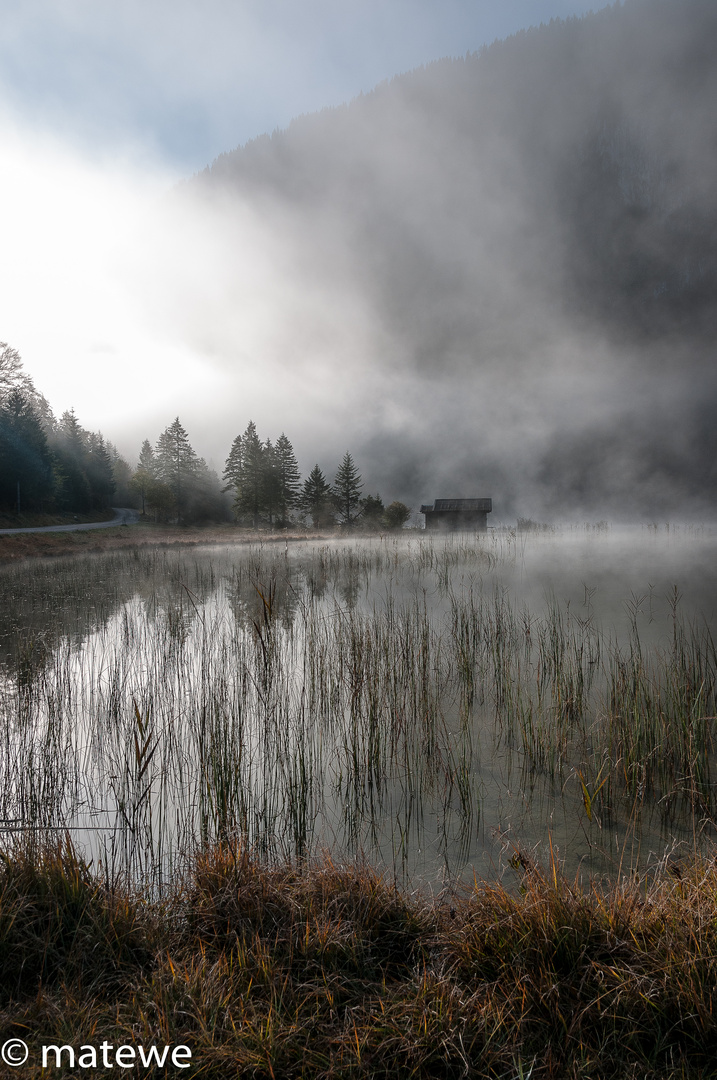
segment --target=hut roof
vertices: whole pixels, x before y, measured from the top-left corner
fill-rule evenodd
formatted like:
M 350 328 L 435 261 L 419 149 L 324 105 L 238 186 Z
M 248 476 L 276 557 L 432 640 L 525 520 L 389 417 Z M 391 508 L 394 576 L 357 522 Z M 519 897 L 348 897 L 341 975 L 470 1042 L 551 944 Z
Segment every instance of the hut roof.
M 449 511 L 468 512 L 479 512 L 490 513 L 492 510 L 492 499 L 488 498 L 475 498 L 469 499 L 456 498 L 452 499 L 436 499 L 432 505 L 421 505 L 421 513 L 432 512 L 445 512 Z

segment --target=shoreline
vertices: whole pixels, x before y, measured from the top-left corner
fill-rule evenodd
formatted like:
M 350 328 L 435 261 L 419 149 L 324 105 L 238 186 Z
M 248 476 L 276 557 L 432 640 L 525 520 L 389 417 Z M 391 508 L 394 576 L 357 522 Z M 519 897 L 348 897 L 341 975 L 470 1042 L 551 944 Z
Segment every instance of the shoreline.
M 221 526 L 172 526 L 137 523 L 138 524 L 112 526 L 98 530 L 79 530 L 71 532 L 37 532 L 0 535 L 0 565 L 25 559 L 94 553 L 131 548 L 155 547 L 160 548 L 210 546 L 216 545 L 243 546 L 255 543 L 294 543 L 312 540 L 330 540 L 338 538 L 338 533 L 259 532 L 231 525 Z

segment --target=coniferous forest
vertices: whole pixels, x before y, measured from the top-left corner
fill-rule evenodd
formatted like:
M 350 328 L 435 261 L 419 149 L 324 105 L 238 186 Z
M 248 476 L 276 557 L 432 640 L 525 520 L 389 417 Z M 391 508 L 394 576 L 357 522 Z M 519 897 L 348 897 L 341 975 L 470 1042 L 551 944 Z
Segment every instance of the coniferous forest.
M 411 509 L 397 500 L 386 507 L 380 495 L 363 495 L 364 483 L 350 452 L 346 452 L 331 484 L 317 463 L 303 481 L 294 449 L 284 432 L 274 441 L 260 439 L 253 421 L 232 442 L 221 478 L 195 450 L 178 416 L 159 436 L 154 446 L 145 438 L 133 467 L 101 433 L 84 429 L 72 408 L 56 418 L 46 398 L 38 392 L 30 375 L 24 369 L 19 351 L 0 341 L 0 513 L 67 513 L 89 515 L 117 506 L 138 508 L 144 518 L 163 523 L 194 524 L 232 520 L 247 527 L 283 529 L 307 524 L 317 529 L 360 526 L 375 531 L 400 528 L 409 520 Z

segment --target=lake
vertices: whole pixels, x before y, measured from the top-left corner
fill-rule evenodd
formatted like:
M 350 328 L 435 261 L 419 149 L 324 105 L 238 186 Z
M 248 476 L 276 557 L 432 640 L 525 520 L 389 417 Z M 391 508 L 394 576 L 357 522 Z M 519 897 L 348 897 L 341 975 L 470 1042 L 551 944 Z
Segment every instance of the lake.
M 3 742 L 0 818 L 7 839 L 65 830 L 107 876 L 127 873 L 158 888 L 197 845 L 239 835 L 267 858 L 328 853 L 337 859 L 365 857 L 402 881 L 437 889 L 455 880 L 499 876 L 510 861 L 557 858 L 567 873 L 616 877 L 712 841 L 716 798 L 714 625 L 717 614 L 717 535 L 709 528 L 662 526 L 617 529 L 600 526 L 438 537 L 412 532 L 384 538 L 138 550 L 29 562 L 0 569 L 0 731 Z

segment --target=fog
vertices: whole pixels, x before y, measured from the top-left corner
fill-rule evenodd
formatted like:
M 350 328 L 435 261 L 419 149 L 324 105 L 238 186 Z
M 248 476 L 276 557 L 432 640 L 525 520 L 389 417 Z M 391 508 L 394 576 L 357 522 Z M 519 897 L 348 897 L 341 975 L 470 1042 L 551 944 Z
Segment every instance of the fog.
M 178 413 L 197 451 L 221 470 L 233 438 L 254 418 L 261 438 L 289 435 L 305 475 L 317 460 L 331 477 L 345 449 L 353 451 L 368 490 L 416 505 L 440 496 L 493 496 L 495 518 L 662 520 L 711 517 L 717 479 L 714 428 L 715 142 L 717 14 L 705 1 L 634 0 L 590 19 L 535 31 L 461 61 L 445 61 L 393 81 L 345 106 L 308 116 L 218 159 L 210 170 L 185 183 L 142 151 L 99 160 L 2 122 L 10 166 L 2 175 L 2 329 L 57 412 L 74 405 L 83 425 L 103 432 L 134 462 L 142 438 L 153 440 Z

